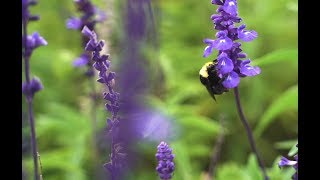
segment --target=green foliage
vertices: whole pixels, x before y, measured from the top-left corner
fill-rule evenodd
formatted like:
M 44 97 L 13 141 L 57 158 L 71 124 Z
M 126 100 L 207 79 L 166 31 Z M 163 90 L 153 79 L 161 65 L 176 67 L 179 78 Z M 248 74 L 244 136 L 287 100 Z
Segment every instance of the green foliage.
M 288 110 L 292 110 L 297 111 L 298 99 L 298 89 L 297 85 L 292 87 L 291 87 L 286 91 L 279 96 L 270 106 L 263 115 L 260 120 L 256 128 L 254 133 L 256 137 L 259 137 L 264 129 L 274 120 L 276 116 L 283 112 Z
M 288 154 L 288 156 L 292 156 L 298 153 L 298 147 L 296 146 L 298 142 L 296 141 L 297 142 L 293 145 Z
M 255 61 L 251 64 L 259 66 L 271 65 L 275 63 L 278 63 L 282 61 L 297 61 L 298 56 L 298 52 L 297 49 L 280 49 L 282 50 L 277 50 L 273 52 L 267 54 L 262 57 L 255 59 Z
M 292 147 L 295 147 L 297 143 L 297 140 L 288 140 L 284 141 L 275 143 L 275 148 L 282 149 L 287 149 L 287 150 L 292 148 L 293 149 Z M 296 149 L 298 148 L 293 148 Z
M 36 116 L 37 122 L 37 134 L 38 144 L 41 145 L 39 149 L 42 163 L 45 167 L 42 172 L 45 179 L 55 179 L 59 177 L 63 179 L 73 179 L 78 180 L 87 179 L 86 174 L 86 170 L 81 167 L 84 159 L 86 155 L 85 152 L 90 150 L 93 146 L 88 143 L 92 128 L 90 128 L 91 124 L 88 117 L 86 117 L 80 114 L 75 110 L 58 103 L 52 103 L 47 106 L 47 110 L 46 114 L 41 114 Z M 28 161 L 28 166 L 33 165 L 30 158 Z M 58 170 L 58 174 L 52 173 Z
M 189 152 L 184 150 L 191 148 L 187 146 L 180 143 L 176 143 L 171 145 L 174 150 L 174 152 L 176 155 L 175 159 L 176 167 L 180 167 L 178 168 L 176 168 L 174 175 L 175 175 L 174 179 L 183 179 L 188 180 L 197 179 L 195 174 L 196 174 L 194 169 L 192 167 L 193 164 L 191 160 L 190 159 L 190 155 L 187 153 Z M 190 173 L 190 172 L 194 172 L 195 173 Z M 180 156 L 177 156 L 178 155 Z
M 244 180 L 248 180 L 250 179 L 250 175 L 249 177 L 241 168 L 240 166 L 235 163 L 225 163 L 223 166 L 217 169 L 217 178 L 215 179 L 219 180 L 230 179 L 228 180 L 235 179 Z
M 278 142 L 275 144 L 275 148 L 282 149 L 284 149 L 289 150 L 288 155 L 289 156 L 293 156 L 298 153 L 298 147 L 296 146 L 298 143 L 298 141 L 296 140 L 286 140 L 288 141 Z
M 247 163 L 245 166 L 241 166 L 231 162 L 225 164 L 221 166 L 217 169 L 217 180 L 223 180 L 227 179 L 228 180 L 236 179 L 245 180 L 263 180 L 263 177 L 260 168 L 256 159 L 254 155 L 252 154 L 251 154 L 248 159 Z M 295 172 L 293 168 L 291 169 L 280 169 L 278 165 L 279 160 L 280 162 L 280 157 L 277 157 L 274 162 L 272 166 L 272 167 L 267 169 L 267 173 L 270 179 L 273 180 L 286 180 L 291 179 L 291 178 L 294 173 Z

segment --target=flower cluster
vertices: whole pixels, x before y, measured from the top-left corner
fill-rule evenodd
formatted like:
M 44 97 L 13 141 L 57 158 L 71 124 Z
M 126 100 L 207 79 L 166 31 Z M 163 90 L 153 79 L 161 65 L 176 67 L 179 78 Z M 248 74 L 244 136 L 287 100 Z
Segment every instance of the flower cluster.
M 92 59 L 94 62 L 93 66 L 98 72 L 99 77 L 98 82 L 106 85 L 108 92 L 103 93 L 105 101 L 106 100 L 110 102 L 105 104 L 106 109 L 112 114 L 112 118 L 107 118 L 107 123 L 112 139 L 112 151 L 110 157 L 111 161 L 104 166 L 110 171 L 112 175 L 112 179 L 114 178 L 114 174 L 117 174 L 122 167 L 122 162 L 124 158 L 125 154 L 122 152 L 123 150 L 120 143 L 117 142 L 119 123 L 119 118 L 117 115 L 119 111 L 119 93 L 115 92 L 112 87 L 114 83 L 115 73 L 113 72 L 109 72 L 110 62 L 108 59 L 110 57 L 107 55 L 100 55 L 100 51 L 101 51 L 104 45 L 104 40 L 98 41 L 96 33 L 85 26 L 82 31 L 83 34 L 90 39 L 86 45 L 84 50 L 92 52 Z
M 38 3 L 34 0 L 22 0 L 22 21 L 23 29 L 22 42 L 23 50 L 22 54 L 24 58 L 26 65 L 25 69 L 26 68 L 28 72 L 26 72 L 26 82 L 22 82 L 22 91 L 23 93 L 27 98 L 29 100 L 33 97 L 36 92 L 41 90 L 43 87 L 39 78 L 32 78 L 30 81 L 29 66 L 29 61 L 33 51 L 37 48 L 41 46 L 44 46 L 48 44 L 46 40 L 37 32 L 35 32 L 31 35 L 27 35 L 27 25 L 29 21 L 35 21 L 40 19 L 38 15 L 31 15 L 29 11 L 29 6 L 32 6 L 37 4 Z
M 67 28 L 81 31 L 85 26 L 89 28 L 90 30 L 94 30 L 96 23 L 104 21 L 106 17 L 104 13 L 93 5 L 90 1 L 91 0 L 74 0 L 75 3 L 77 7 L 77 10 L 83 14 L 80 18 L 76 17 L 72 17 L 68 19 L 66 24 Z M 74 60 L 73 65 L 76 67 L 89 66 L 89 68 L 87 72 L 86 71 L 86 75 L 90 77 L 94 75 L 92 67 L 92 64 L 88 63 L 90 62 L 90 57 L 87 53 L 83 52 L 79 57 Z M 85 46 L 88 40 L 88 38 L 84 36 L 83 35 L 82 41 L 83 39 L 83 46 Z
M 42 37 L 40 36 L 38 32 L 34 32 L 32 35 L 28 35 L 25 41 L 23 41 L 24 51 L 23 53 L 26 61 L 29 61 L 29 59 L 33 51 L 38 47 L 42 46 L 47 45 L 47 44 L 46 40 Z M 22 85 L 22 91 L 25 96 L 29 99 L 33 97 L 35 93 L 43 89 L 43 85 L 41 83 L 40 79 L 36 77 L 33 78 L 29 81 L 31 82 L 23 82 Z
M 173 162 L 174 156 L 174 154 L 172 154 L 172 150 L 167 143 L 166 143 L 162 141 L 158 146 L 157 149 L 156 157 L 159 162 L 157 167 L 156 168 L 157 172 L 158 170 L 159 177 L 163 180 L 168 180 L 172 178 L 172 174 L 174 171 L 175 167 Z
M 31 79 L 30 83 L 24 82 L 22 84 L 22 91 L 25 96 L 29 99 L 29 98 L 33 98 L 34 94 L 42 89 L 43 89 L 43 85 L 41 83 L 40 79 L 35 77 Z
M 297 153 L 294 157 L 295 160 L 293 161 L 288 159 L 284 157 L 282 157 L 278 164 L 280 168 L 286 166 L 292 166 L 296 171 L 292 178 L 294 180 L 298 180 L 298 155 Z M 298 145 L 295 146 L 298 147 Z
M 257 33 L 254 31 L 250 31 L 245 29 L 246 25 L 243 24 L 237 27 L 233 24 L 241 22 L 242 19 L 238 16 L 237 0 L 212 0 L 212 4 L 220 5 L 217 10 L 217 14 L 212 15 L 211 18 L 214 24 L 214 28 L 219 31 L 216 34 L 216 39 L 205 39 L 204 41 L 207 45 L 204 51 L 203 57 L 208 57 L 213 51 L 213 49 L 218 49 L 218 56 L 215 62 L 216 62 L 215 70 L 216 76 L 220 78 L 220 82 L 226 90 L 237 87 L 240 82 L 240 77 L 253 76 L 258 75 L 261 71 L 259 67 L 255 66 L 255 67 L 249 65 L 250 63 L 250 59 L 244 60 L 239 60 L 242 58 L 246 58 L 247 54 L 242 53 L 241 44 L 240 42 L 234 42 L 239 39 L 243 41 L 247 42 L 251 41 L 257 37 Z

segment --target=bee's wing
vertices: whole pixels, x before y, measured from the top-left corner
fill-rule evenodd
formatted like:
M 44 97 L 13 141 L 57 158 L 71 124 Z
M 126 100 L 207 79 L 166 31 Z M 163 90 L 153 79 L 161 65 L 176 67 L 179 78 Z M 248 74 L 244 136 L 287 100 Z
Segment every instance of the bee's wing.
M 212 88 L 211 83 L 208 83 L 205 85 L 209 93 L 216 103 L 216 99 L 213 92 Z
M 201 83 L 205 86 L 211 96 L 214 100 L 216 103 L 216 98 L 215 98 L 213 90 L 212 85 L 209 79 L 207 78 L 202 77 L 201 73 L 200 75 L 200 79 Z

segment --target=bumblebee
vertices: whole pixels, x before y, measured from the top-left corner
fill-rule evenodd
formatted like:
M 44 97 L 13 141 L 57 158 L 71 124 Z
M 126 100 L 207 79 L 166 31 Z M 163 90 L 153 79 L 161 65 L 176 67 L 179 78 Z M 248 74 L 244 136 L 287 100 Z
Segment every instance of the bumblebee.
M 201 83 L 206 87 L 208 91 L 212 98 L 216 101 L 215 95 L 219 95 L 225 92 L 228 92 L 228 89 L 223 86 L 221 82 L 225 79 L 219 77 L 215 67 L 216 67 L 217 63 L 218 63 L 217 60 L 212 61 L 214 62 L 208 62 L 201 68 L 199 72 L 200 78 Z

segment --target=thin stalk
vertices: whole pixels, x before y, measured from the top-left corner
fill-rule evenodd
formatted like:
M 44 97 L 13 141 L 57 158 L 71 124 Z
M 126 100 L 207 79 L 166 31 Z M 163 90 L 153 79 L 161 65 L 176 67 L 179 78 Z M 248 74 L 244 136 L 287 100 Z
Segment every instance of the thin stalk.
M 253 136 L 252 131 L 244 114 L 242 108 L 240 101 L 239 91 L 237 86 L 235 89 L 234 87 L 234 92 L 237 108 L 240 118 L 246 130 L 250 145 L 252 150 L 256 156 L 258 163 L 263 174 L 265 180 L 269 180 L 269 178 L 267 175 L 264 164 L 263 163 L 262 159 L 261 159 L 256 147 L 256 145 Z
M 32 148 L 34 163 L 34 170 L 35 180 L 39 180 L 38 165 L 37 148 L 36 135 L 34 122 L 33 111 L 32 103 L 32 99 L 26 101 L 28 101 L 29 120 L 31 132 L 31 138 Z
M 111 145 L 112 147 L 111 154 L 112 152 L 111 156 L 111 160 L 113 164 L 113 159 L 115 155 L 114 146 L 114 140 L 112 136 L 112 140 Z M 111 171 L 111 180 L 116 180 L 116 175 L 114 171 Z
M 40 155 L 38 151 L 37 153 L 39 161 L 40 171 L 40 180 L 43 180 L 42 171 L 42 165 Z
M 116 155 L 115 146 L 115 137 L 114 133 L 111 133 L 111 161 L 112 163 L 116 162 L 114 160 L 114 156 Z M 111 171 L 111 180 L 116 180 L 116 173 L 115 171 Z M 111 83 L 110 85 L 108 82 L 107 87 L 110 93 L 113 93 L 113 88 L 112 90 Z M 117 114 L 113 112 L 112 113 L 112 121 L 115 121 L 115 118 Z
M 39 180 L 38 165 L 37 148 L 36 135 L 34 122 L 33 107 L 32 108 L 33 97 L 29 97 L 27 96 L 26 98 L 28 106 L 29 118 L 30 127 L 31 131 L 31 139 L 33 156 L 34 164 L 34 172 L 35 180 Z M 27 20 L 24 20 L 22 24 L 23 24 L 23 32 L 24 50 L 25 70 L 25 76 L 27 84 L 31 83 L 30 82 L 30 73 L 29 56 L 27 50 L 27 27 L 26 29 L 27 24 Z
M 222 128 L 220 132 L 214 147 L 212 151 L 211 159 L 208 172 L 208 178 L 214 180 L 215 169 L 217 164 L 220 157 L 221 150 L 224 140 L 225 135 L 224 130 L 223 116 L 220 120 Z

